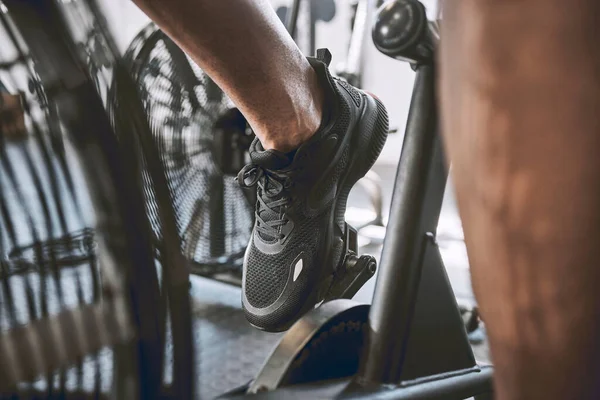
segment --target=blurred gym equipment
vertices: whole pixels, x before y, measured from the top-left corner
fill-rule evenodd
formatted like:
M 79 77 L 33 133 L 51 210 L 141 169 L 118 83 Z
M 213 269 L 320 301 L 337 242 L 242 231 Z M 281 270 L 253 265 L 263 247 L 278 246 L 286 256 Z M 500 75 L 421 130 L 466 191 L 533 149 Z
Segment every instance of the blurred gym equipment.
M 179 234 L 183 245 L 182 253 L 189 262 L 191 273 L 238 284 L 241 279 L 241 265 L 254 221 L 254 196 L 240 188 L 233 179 L 248 160 L 247 150 L 254 137 L 244 118 L 218 86 L 179 49 L 164 33 L 151 23 L 140 32 L 132 42 L 124 57 L 138 88 L 166 173 L 170 192 L 173 199 Z M 161 242 L 156 200 L 152 183 L 145 174 L 144 183 L 148 209 L 157 242 Z
M 163 395 L 192 399 L 194 367 L 188 276 L 179 248 L 170 196 L 163 190 L 157 193 L 162 235 L 169 247 L 157 268 L 152 232 L 145 210 L 140 168 L 144 163 L 154 166 L 147 174 L 155 181 L 165 181 L 149 130 L 133 81 L 120 61 L 94 2 L 4 1 L 0 13 L 3 40 L 2 81 L 21 97 L 28 134 L 26 141 L 0 140 L 0 253 L 7 256 L 1 260 L 0 347 L 0 398 L 103 398 L 156 398 Z M 111 82 L 119 103 L 105 103 Z M 14 120 L 4 121 L 13 129 Z M 0 137 L 8 130 L 3 124 Z M 168 369 L 171 375 L 162 379 Z
M 410 62 L 417 73 L 372 307 L 349 300 L 376 268 L 373 257 L 356 254 L 357 231 L 346 226 L 347 258 L 327 301 L 307 314 L 283 335 L 268 335 L 248 326 L 239 307 L 239 289 L 202 278 L 189 278 L 168 174 L 169 167 L 160 153 L 161 141 L 153 132 L 144 97 L 128 63 L 119 58 L 95 1 L 3 0 L 6 10 L 0 11 L 1 32 L 14 49 L 12 56 L 2 60 L 2 76 L 22 95 L 28 139 L 14 142 L 0 141 L 0 253 L 10 255 L 2 260 L 0 280 L 0 398 L 75 398 L 172 399 L 253 397 L 260 398 L 449 399 L 492 399 L 491 367 L 477 365 L 467 339 L 467 332 L 443 266 L 436 240 L 436 230 L 447 176 L 438 132 L 434 72 L 437 41 L 436 26 L 427 21 L 424 7 L 416 0 L 392 0 L 380 8 L 372 34 L 376 45 L 384 54 Z M 148 180 L 152 186 L 157 222 L 146 212 Z M 25 91 L 34 80 L 32 93 Z

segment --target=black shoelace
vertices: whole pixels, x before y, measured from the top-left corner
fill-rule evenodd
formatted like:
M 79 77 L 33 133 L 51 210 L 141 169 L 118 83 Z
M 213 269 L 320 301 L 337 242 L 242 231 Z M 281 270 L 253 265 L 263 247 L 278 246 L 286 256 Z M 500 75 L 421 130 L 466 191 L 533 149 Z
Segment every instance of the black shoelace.
M 267 169 L 254 164 L 248 164 L 239 172 L 237 180 L 240 186 L 244 188 L 248 188 L 258 185 L 258 197 L 259 206 L 256 212 L 256 230 L 264 235 L 264 239 L 271 240 L 283 239 L 285 236 L 280 232 L 280 228 L 290 222 L 286 217 L 286 210 L 291 200 L 288 189 L 292 186 L 291 172 L 279 172 Z

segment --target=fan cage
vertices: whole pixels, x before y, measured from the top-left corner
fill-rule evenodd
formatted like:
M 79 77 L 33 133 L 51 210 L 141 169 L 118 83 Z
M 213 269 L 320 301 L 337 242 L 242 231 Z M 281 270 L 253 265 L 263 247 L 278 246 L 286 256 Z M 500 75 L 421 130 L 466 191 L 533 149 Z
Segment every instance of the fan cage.
M 10 109 L 4 108 L 0 120 L 0 268 L 0 331 L 5 334 L 11 329 L 28 326 L 35 321 L 58 315 L 63 311 L 100 302 L 102 295 L 101 281 L 94 230 L 95 220 L 88 189 L 73 145 L 65 136 L 55 108 L 49 103 L 33 63 L 6 8 L 1 5 L 2 19 L 0 36 L 4 38 L 0 47 L 2 94 L 3 99 L 19 99 Z M 10 398 L 30 398 L 37 393 L 50 397 L 109 391 L 112 384 L 113 354 L 108 347 L 79 360 L 76 365 L 43 375 L 32 381 L 20 383 Z
M 202 275 L 210 275 L 225 271 L 241 271 L 241 263 L 252 230 L 254 206 L 248 196 L 231 177 L 222 173 L 215 158 L 216 142 L 216 125 L 220 118 L 235 108 L 232 102 L 205 73 L 162 32 L 151 22 L 133 40 L 125 55 L 139 88 L 166 171 L 175 207 L 178 227 L 185 257 L 192 262 L 192 271 Z M 157 207 L 151 182 L 145 179 L 146 205 L 158 243 L 160 243 L 160 223 L 157 217 Z
M 137 240 L 127 230 L 116 200 L 125 195 L 109 184 L 112 174 L 100 164 L 90 165 L 91 160 L 81 156 L 83 152 L 102 153 L 111 162 L 104 148 L 87 133 L 74 131 L 72 121 L 66 120 L 53 98 L 82 109 L 80 88 L 87 84 L 99 101 L 89 106 L 103 114 L 108 126 L 115 117 L 110 95 L 116 60 L 93 1 L 7 0 L 0 4 L 0 96 L 0 295 L 0 398 L 101 398 L 110 394 L 129 399 L 132 392 L 123 382 L 131 379 L 148 382 L 137 387 L 139 396 L 160 390 L 162 379 L 147 380 L 158 367 L 158 376 L 163 375 L 165 385 L 174 379 L 171 364 L 162 362 L 161 354 L 167 348 L 153 326 L 165 325 L 164 294 L 160 297 L 152 255 L 148 252 L 149 269 L 130 258 L 136 252 L 142 258 L 143 249 L 127 247 Z M 74 44 L 76 64 L 87 66 L 87 81 L 74 88 L 46 86 L 52 70 L 39 69 L 56 54 L 45 54 L 39 59 L 27 45 L 37 38 L 61 49 L 64 44 L 49 32 L 48 37 L 36 36 L 47 26 L 63 28 Z M 23 15 L 38 17 L 49 25 L 37 26 L 24 24 Z M 148 301 L 140 305 L 141 298 L 161 300 L 162 316 Z M 76 121 L 96 132 L 98 128 L 78 115 Z M 118 153 L 123 137 L 114 137 L 113 155 Z M 69 61 L 58 59 L 54 65 L 72 66 Z M 54 14 L 37 14 L 40 9 L 60 11 Z M 8 375 L 21 383 L 8 387 Z M 97 325 L 95 337 L 89 332 L 90 322 Z M 97 349 L 85 353 L 90 343 L 98 343 Z M 152 313 L 143 312 L 135 307 L 147 307 Z M 179 332 L 187 328 L 177 320 Z M 152 282 L 156 283 L 156 295 L 152 294 Z M 138 342 L 137 337 L 144 337 L 147 343 Z M 130 301 L 134 292 L 138 303 Z M 120 373 L 113 374 L 118 363 Z M 163 326 L 162 335 L 170 332 Z M 84 323 L 87 330 L 79 330 Z

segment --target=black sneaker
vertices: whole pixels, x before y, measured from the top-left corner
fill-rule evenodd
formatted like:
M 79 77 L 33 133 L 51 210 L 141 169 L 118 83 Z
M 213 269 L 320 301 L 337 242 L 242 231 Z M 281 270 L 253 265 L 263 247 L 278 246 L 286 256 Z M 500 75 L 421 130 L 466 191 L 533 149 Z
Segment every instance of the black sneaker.
M 251 164 L 244 167 L 238 176 L 239 183 L 245 187 L 257 185 L 256 220 L 252 237 L 247 249 L 244 262 L 242 303 L 248 321 L 257 328 L 269 331 L 281 331 L 287 329 L 306 312 L 323 300 L 332 282 L 333 275 L 344 259 L 344 227 L 347 198 L 353 185 L 369 171 L 383 148 L 388 132 L 388 117 L 384 106 L 375 98 L 330 75 L 328 68 L 331 56 L 325 49 L 317 51 L 317 59 L 308 58 L 325 90 L 325 114 L 321 126 L 312 138 L 290 155 L 271 150 L 265 151 L 257 139 L 250 148 Z

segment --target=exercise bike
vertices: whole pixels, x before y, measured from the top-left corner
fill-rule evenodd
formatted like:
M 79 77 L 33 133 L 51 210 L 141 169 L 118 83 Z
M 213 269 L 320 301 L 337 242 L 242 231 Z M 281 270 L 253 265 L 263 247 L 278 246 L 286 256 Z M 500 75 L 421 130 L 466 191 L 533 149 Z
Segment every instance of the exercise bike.
M 376 46 L 383 54 L 410 63 L 416 74 L 410 110 L 392 200 L 389 222 L 372 306 L 357 304 L 350 300 L 336 300 L 325 303 L 302 318 L 285 334 L 254 380 L 244 391 L 258 399 L 306 398 L 423 399 L 463 399 L 473 397 L 478 400 L 493 399 L 492 367 L 477 365 L 467 339 L 465 329 L 436 244 L 436 229 L 448 174 L 439 133 L 435 96 L 435 56 L 439 33 L 436 22 L 428 22 L 424 6 L 418 0 L 395 0 L 385 3 L 378 12 L 372 35 Z M 236 398 L 243 395 L 243 388 L 225 398 Z

